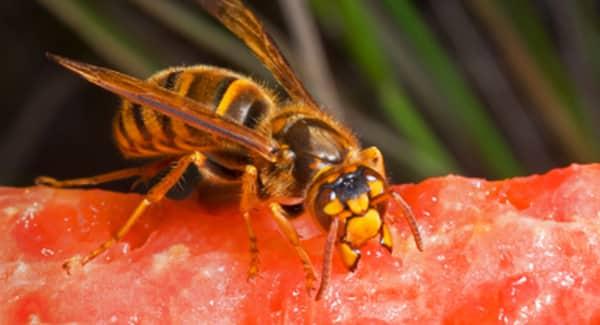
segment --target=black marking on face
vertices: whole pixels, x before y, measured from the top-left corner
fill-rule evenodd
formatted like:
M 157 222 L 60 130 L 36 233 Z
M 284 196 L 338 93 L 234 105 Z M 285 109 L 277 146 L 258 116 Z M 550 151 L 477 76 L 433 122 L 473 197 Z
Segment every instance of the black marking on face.
M 337 178 L 335 182 L 331 184 L 325 185 L 333 189 L 337 197 L 340 201 L 345 202 L 351 199 L 355 198 L 364 193 L 368 193 L 370 189 L 369 188 L 364 172 L 364 168 L 360 167 L 355 171 L 344 174 Z

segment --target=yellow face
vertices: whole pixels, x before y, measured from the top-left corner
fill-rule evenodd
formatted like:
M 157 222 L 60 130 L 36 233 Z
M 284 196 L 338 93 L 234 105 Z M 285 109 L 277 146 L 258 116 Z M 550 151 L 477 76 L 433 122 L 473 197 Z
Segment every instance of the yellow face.
M 379 236 L 381 244 L 391 251 L 392 241 L 390 233 L 384 221 L 387 205 L 387 199 L 385 199 L 386 183 L 382 177 L 372 169 L 365 166 L 352 166 L 328 175 L 320 186 L 315 205 L 316 217 L 324 228 L 328 229 L 333 218 L 338 218 L 341 223 L 341 233 L 338 239 L 338 244 L 344 263 L 349 269 L 354 270 L 360 258 L 359 248 L 372 238 Z

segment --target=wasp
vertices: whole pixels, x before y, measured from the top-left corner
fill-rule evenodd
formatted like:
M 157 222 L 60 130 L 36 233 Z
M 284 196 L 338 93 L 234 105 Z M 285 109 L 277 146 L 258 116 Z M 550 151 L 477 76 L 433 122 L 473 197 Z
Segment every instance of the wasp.
M 115 171 L 91 177 L 60 181 L 49 177 L 39 177 L 36 183 L 56 187 L 87 186 L 133 177 L 143 182 L 167 167 L 167 172 L 151 187 L 126 221 L 111 238 L 83 257 L 69 259 L 64 265 L 68 270 L 75 262 L 84 265 L 122 239 L 145 211 L 168 195 L 189 168 L 195 169 L 209 185 L 232 185 L 240 191 L 240 209 L 249 237 L 250 256 L 249 277 L 255 276 L 259 269 L 258 244 L 251 222 L 251 212 L 258 206 L 268 207 L 274 221 L 295 250 L 304 268 L 307 289 L 312 290 L 317 279 L 317 273 L 290 220 L 296 214 L 308 212 L 327 233 L 320 285 L 316 297 L 320 297 L 327 286 L 331 273 L 331 265 L 336 245 L 346 268 L 354 272 L 361 257 L 360 247 L 374 238 L 391 253 L 393 241 L 389 225 L 394 219 L 386 212 L 391 201 L 400 206 L 413 234 L 418 249 L 422 251 L 422 240 L 410 207 L 401 196 L 389 189 L 382 155 L 376 147 L 363 149 L 351 131 L 323 111 L 305 88 L 259 20 L 240 0 L 217 0 L 200 2 L 205 9 L 245 43 L 272 73 L 288 95 L 288 99 L 280 100 L 272 90 L 249 78 L 229 70 L 206 65 L 172 68 L 160 71 L 145 81 L 108 69 L 49 54 L 49 58 L 93 83 L 121 97 L 123 102 L 113 121 L 113 131 L 117 146 L 126 158 L 153 158 L 152 162 L 142 166 Z

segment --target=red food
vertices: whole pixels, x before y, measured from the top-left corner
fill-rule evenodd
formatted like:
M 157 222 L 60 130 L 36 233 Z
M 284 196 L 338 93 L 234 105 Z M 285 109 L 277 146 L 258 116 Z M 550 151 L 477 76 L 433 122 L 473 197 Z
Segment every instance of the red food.
M 355 273 L 347 273 L 336 255 L 332 282 L 323 299 L 316 302 L 306 294 L 302 269 L 295 254 L 264 210 L 255 212 L 253 221 L 258 235 L 262 270 L 259 278 L 247 283 L 246 276 L 249 257 L 245 228 L 234 204 L 226 208 L 215 208 L 195 198 L 182 202 L 166 201 L 151 209 L 120 244 L 69 276 L 61 268 L 61 262 L 75 254 L 83 254 L 94 248 L 122 223 L 141 196 L 117 194 L 96 190 L 56 190 L 39 187 L 24 189 L 0 188 L 0 312 L 0 323 L 46 322 L 187 323 L 332 323 L 421 323 L 425 322 L 464 323 L 520 322 L 553 323 L 600 323 L 600 164 L 555 170 L 545 175 L 495 182 L 451 176 L 396 188 L 413 208 L 425 241 L 425 253 L 417 251 L 406 225 L 400 217 L 394 228 L 395 250 L 392 256 L 376 243 L 363 248 L 363 258 Z M 325 236 L 306 216 L 295 221 L 316 266 L 320 267 Z M 399 209 L 392 207 L 391 214 L 399 213 Z

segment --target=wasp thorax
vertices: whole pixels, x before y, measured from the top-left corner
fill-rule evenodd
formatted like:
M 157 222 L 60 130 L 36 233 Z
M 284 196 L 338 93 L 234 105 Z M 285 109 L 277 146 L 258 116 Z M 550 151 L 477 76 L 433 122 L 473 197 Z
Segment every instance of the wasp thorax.
M 381 243 L 391 250 L 391 239 L 388 229 L 384 225 L 383 218 L 386 212 L 387 202 L 379 197 L 385 193 L 386 184 L 382 176 L 370 168 L 363 166 L 354 166 L 333 172 L 326 177 L 324 182 L 321 186 L 315 202 L 316 217 L 325 229 L 329 228 L 333 218 L 338 218 L 342 223 L 340 238 L 338 240 L 344 262 L 351 270 L 355 267 L 360 257 L 359 247 L 369 240 L 377 236 L 381 237 Z

